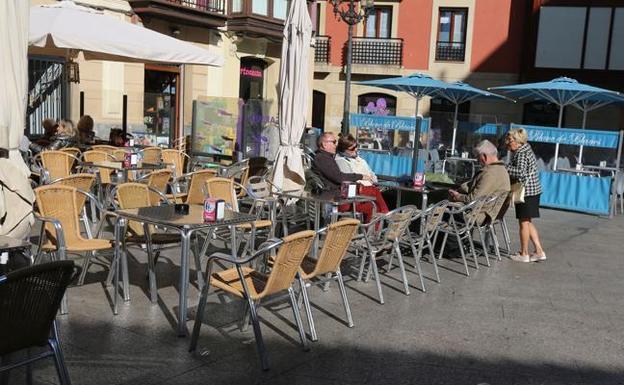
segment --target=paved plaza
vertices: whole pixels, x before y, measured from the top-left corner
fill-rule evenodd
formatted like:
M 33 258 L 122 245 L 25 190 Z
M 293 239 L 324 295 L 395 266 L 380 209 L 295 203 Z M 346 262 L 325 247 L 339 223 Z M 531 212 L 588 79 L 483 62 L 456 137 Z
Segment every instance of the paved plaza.
M 350 278 L 347 284 L 355 325 L 353 329 L 346 328 L 337 284 L 325 292 L 316 288 L 310 291 L 319 338 L 308 352 L 301 351 L 290 308 L 284 303 L 261 309 L 262 327 L 272 369 L 264 373 L 260 368 L 251 328 L 241 333 L 237 321 L 241 313 L 240 303 L 215 292 L 210 299 L 196 354 L 188 353 L 189 338 L 176 338 L 174 328 L 177 305 L 178 249 L 166 251 L 158 266 L 160 304 L 154 306 L 148 301 L 145 258 L 143 253 L 134 248 L 135 259 L 131 259 L 131 302 L 120 306 L 120 314 L 113 317 L 109 298 L 101 283 L 105 278 L 105 268 L 93 266 L 84 286 L 69 289 L 70 314 L 58 317 L 67 365 L 74 384 L 467 384 L 624 384 L 624 257 L 624 216 L 609 219 L 554 210 L 542 210 L 543 218 L 537 222 L 548 257 L 546 262 L 526 264 L 516 263 L 506 258 L 465 276 L 459 259 L 444 259 L 441 263 L 441 285 L 427 279 L 427 294 L 413 287 L 411 296 L 403 295 L 397 268 L 382 278 L 386 304 L 378 304 L 374 282 L 357 282 Z M 35 383 L 48 384 L 56 381 L 52 360 L 35 363 Z M 191 319 L 188 324 L 192 328 L 198 296 L 197 288 L 193 285 L 190 292 Z M 511 211 L 508 217 L 513 242 L 517 239 L 515 220 Z M 12 374 L 10 384 L 21 384 L 24 380 L 24 371 Z M 423 263 L 426 276 L 433 277 L 432 264 Z M 414 286 L 418 279 L 411 268 L 410 279 Z

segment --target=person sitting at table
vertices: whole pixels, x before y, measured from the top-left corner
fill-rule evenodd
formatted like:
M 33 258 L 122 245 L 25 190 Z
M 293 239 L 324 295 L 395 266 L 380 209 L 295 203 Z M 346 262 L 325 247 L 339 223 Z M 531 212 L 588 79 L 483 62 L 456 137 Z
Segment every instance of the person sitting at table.
M 483 167 L 473 178 L 472 180 L 461 185 L 458 190 L 449 189 L 449 195 L 450 199 L 457 202 L 469 203 L 480 197 L 500 193 L 508 193 L 510 190 L 510 178 L 503 162 L 498 159 L 498 152 L 496 147 L 489 140 L 483 140 L 475 147 L 475 152 L 479 162 Z M 502 201 L 497 205 L 490 205 L 485 212 L 480 213 L 477 219 L 478 223 L 483 223 L 487 221 L 495 219 L 504 201 Z
M 83 115 L 79 120 L 77 126 L 78 136 L 78 140 L 80 144 L 95 144 L 95 133 L 93 129 L 94 127 L 94 121 L 92 117 L 88 115 Z
M 67 120 L 61 120 L 57 129 L 56 135 L 52 137 L 52 141 L 47 145 L 40 145 L 32 142 L 29 146 L 29 149 L 35 154 L 45 150 L 58 150 L 63 148 L 75 146 L 76 142 L 76 138 L 77 132 L 71 120 L 65 119 Z
M 374 197 L 377 208 L 377 212 L 386 214 L 389 210 L 380 190 L 377 186 L 373 185 L 377 183 L 377 177 L 368 164 L 365 159 L 359 156 L 357 148 L 358 144 L 356 139 L 351 133 L 340 137 L 337 147 L 338 154 L 335 158 L 339 168 L 343 173 L 355 173 L 370 177 L 370 181 L 362 180 L 358 181 L 361 185 L 359 189 L 359 194 Z

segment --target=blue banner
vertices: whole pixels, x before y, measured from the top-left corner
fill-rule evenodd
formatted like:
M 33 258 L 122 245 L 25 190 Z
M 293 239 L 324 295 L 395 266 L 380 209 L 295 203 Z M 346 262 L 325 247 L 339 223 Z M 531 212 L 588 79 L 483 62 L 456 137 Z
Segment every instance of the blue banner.
M 604 177 L 581 176 L 570 173 L 564 173 L 544 171 L 540 171 L 539 174 L 543 192 L 540 198 L 540 206 L 585 212 L 594 214 L 609 215 L 610 199 L 612 177 Z
M 460 121 L 458 124 L 458 130 L 467 131 L 471 131 L 479 134 L 486 135 L 501 135 L 508 131 L 509 127 L 507 124 L 503 124 L 489 123 L 482 124 L 470 122 L 466 122 Z
M 394 177 L 398 177 L 411 174 L 413 161 L 412 156 L 408 156 L 394 155 L 382 152 L 379 152 L 360 150 L 359 154 L 368 164 L 371 169 L 375 174 Z M 421 150 L 418 166 L 418 171 L 424 171 L 425 167 L 426 154 Z
M 570 145 L 618 149 L 619 132 L 615 131 L 603 131 L 578 129 L 560 128 L 526 125 L 511 124 L 511 129 L 522 128 L 526 129 L 529 142 L 552 143 L 557 143 Z
M 350 116 L 350 126 L 354 128 L 393 130 L 404 131 L 415 131 L 416 118 L 409 117 L 389 116 L 365 114 L 352 114 Z M 430 118 L 423 118 L 421 125 L 421 132 L 428 132 L 430 125 Z

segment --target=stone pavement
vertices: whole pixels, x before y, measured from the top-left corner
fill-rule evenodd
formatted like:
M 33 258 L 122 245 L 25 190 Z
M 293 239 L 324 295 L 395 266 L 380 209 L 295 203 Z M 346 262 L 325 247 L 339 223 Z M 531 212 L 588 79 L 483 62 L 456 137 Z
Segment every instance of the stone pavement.
M 69 289 L 70 315 L 59 317 L 62 340 L 67 364 L 74 384 L 475 384 L 624 384 L 624 252 L 624 217 L 619 216 L 611 220 L 561 211 L 542 210 L 543 218 L 536 222 L 549 259 L 542 263 L 520 264 L 507 259 L 476 271 L 472 268 L 470 277 L 462 276 L 460 260 L 448 259 L 441 261 L 441 285 L 427 279 L 427 294 L 414 287 L 410 296 L 403 295 L 397 268 L 383 278 L 386 305 L 377 304 L 374 283 L 350 281 L 346 284 L 356 327 L 346 328 L 337 285 L 333 285 L 328 292 L 312 289 L 313 310 L 320 339 L 307 353 L 300 350 L 291 310 L 285 303 L 261 309 L 262 327 L 272 369 L 264 372 L 260 369 L 251 327 L 245 333 L 238 330 L 236 321 L 241 312 L 240 303 L 225 295 L 211 294 L 197 353 L 188 353 L 189 338 L 177 338 L 173 328 L 177 306 L 177 249 L 166 251 L 158 266 L 160 304 L 152 306 L 146 293 L 145 258 L 141 251 L 134 250 L 137 261 L 131 262 L 131 303 L 120 305 L 120 314 L 113 317 L 109 299 L 102 284 L 106 274 L 103 267 L 93 265 L 85 285 Z M 35 384 L 57 383 L 53 366 L 50 360 L 35 364 Z M 190 292 L 191 319 L 187 324 L 192 327 L 198 290 L 193 286 Z M 507 217 L 513 242 L 518 238 L 512 211 Z M 11 384 L 23 384 L 24 374 L 22 370 L 11 375 Z M 423 263 L 427 277 L 433 277 L 432 265 Z M 418 278 L 412 270 L 408 277 L 415 286 Z

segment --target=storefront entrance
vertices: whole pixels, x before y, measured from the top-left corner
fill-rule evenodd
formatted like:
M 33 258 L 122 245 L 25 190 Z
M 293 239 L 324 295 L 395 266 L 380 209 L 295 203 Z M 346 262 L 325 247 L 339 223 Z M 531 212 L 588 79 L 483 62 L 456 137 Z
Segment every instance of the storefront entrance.
M 174 141 L 177 132 L 178 118 L 178 97 L 179 69 L 175 67 L 146 65 L 144 79 L 144 94 L 143 111 L 145 130 L 143 131 L 138 130 L 133 132 L 129 130 L 135 137 L 137 144 L 146 145 L 164 145 L 168 146 Z

